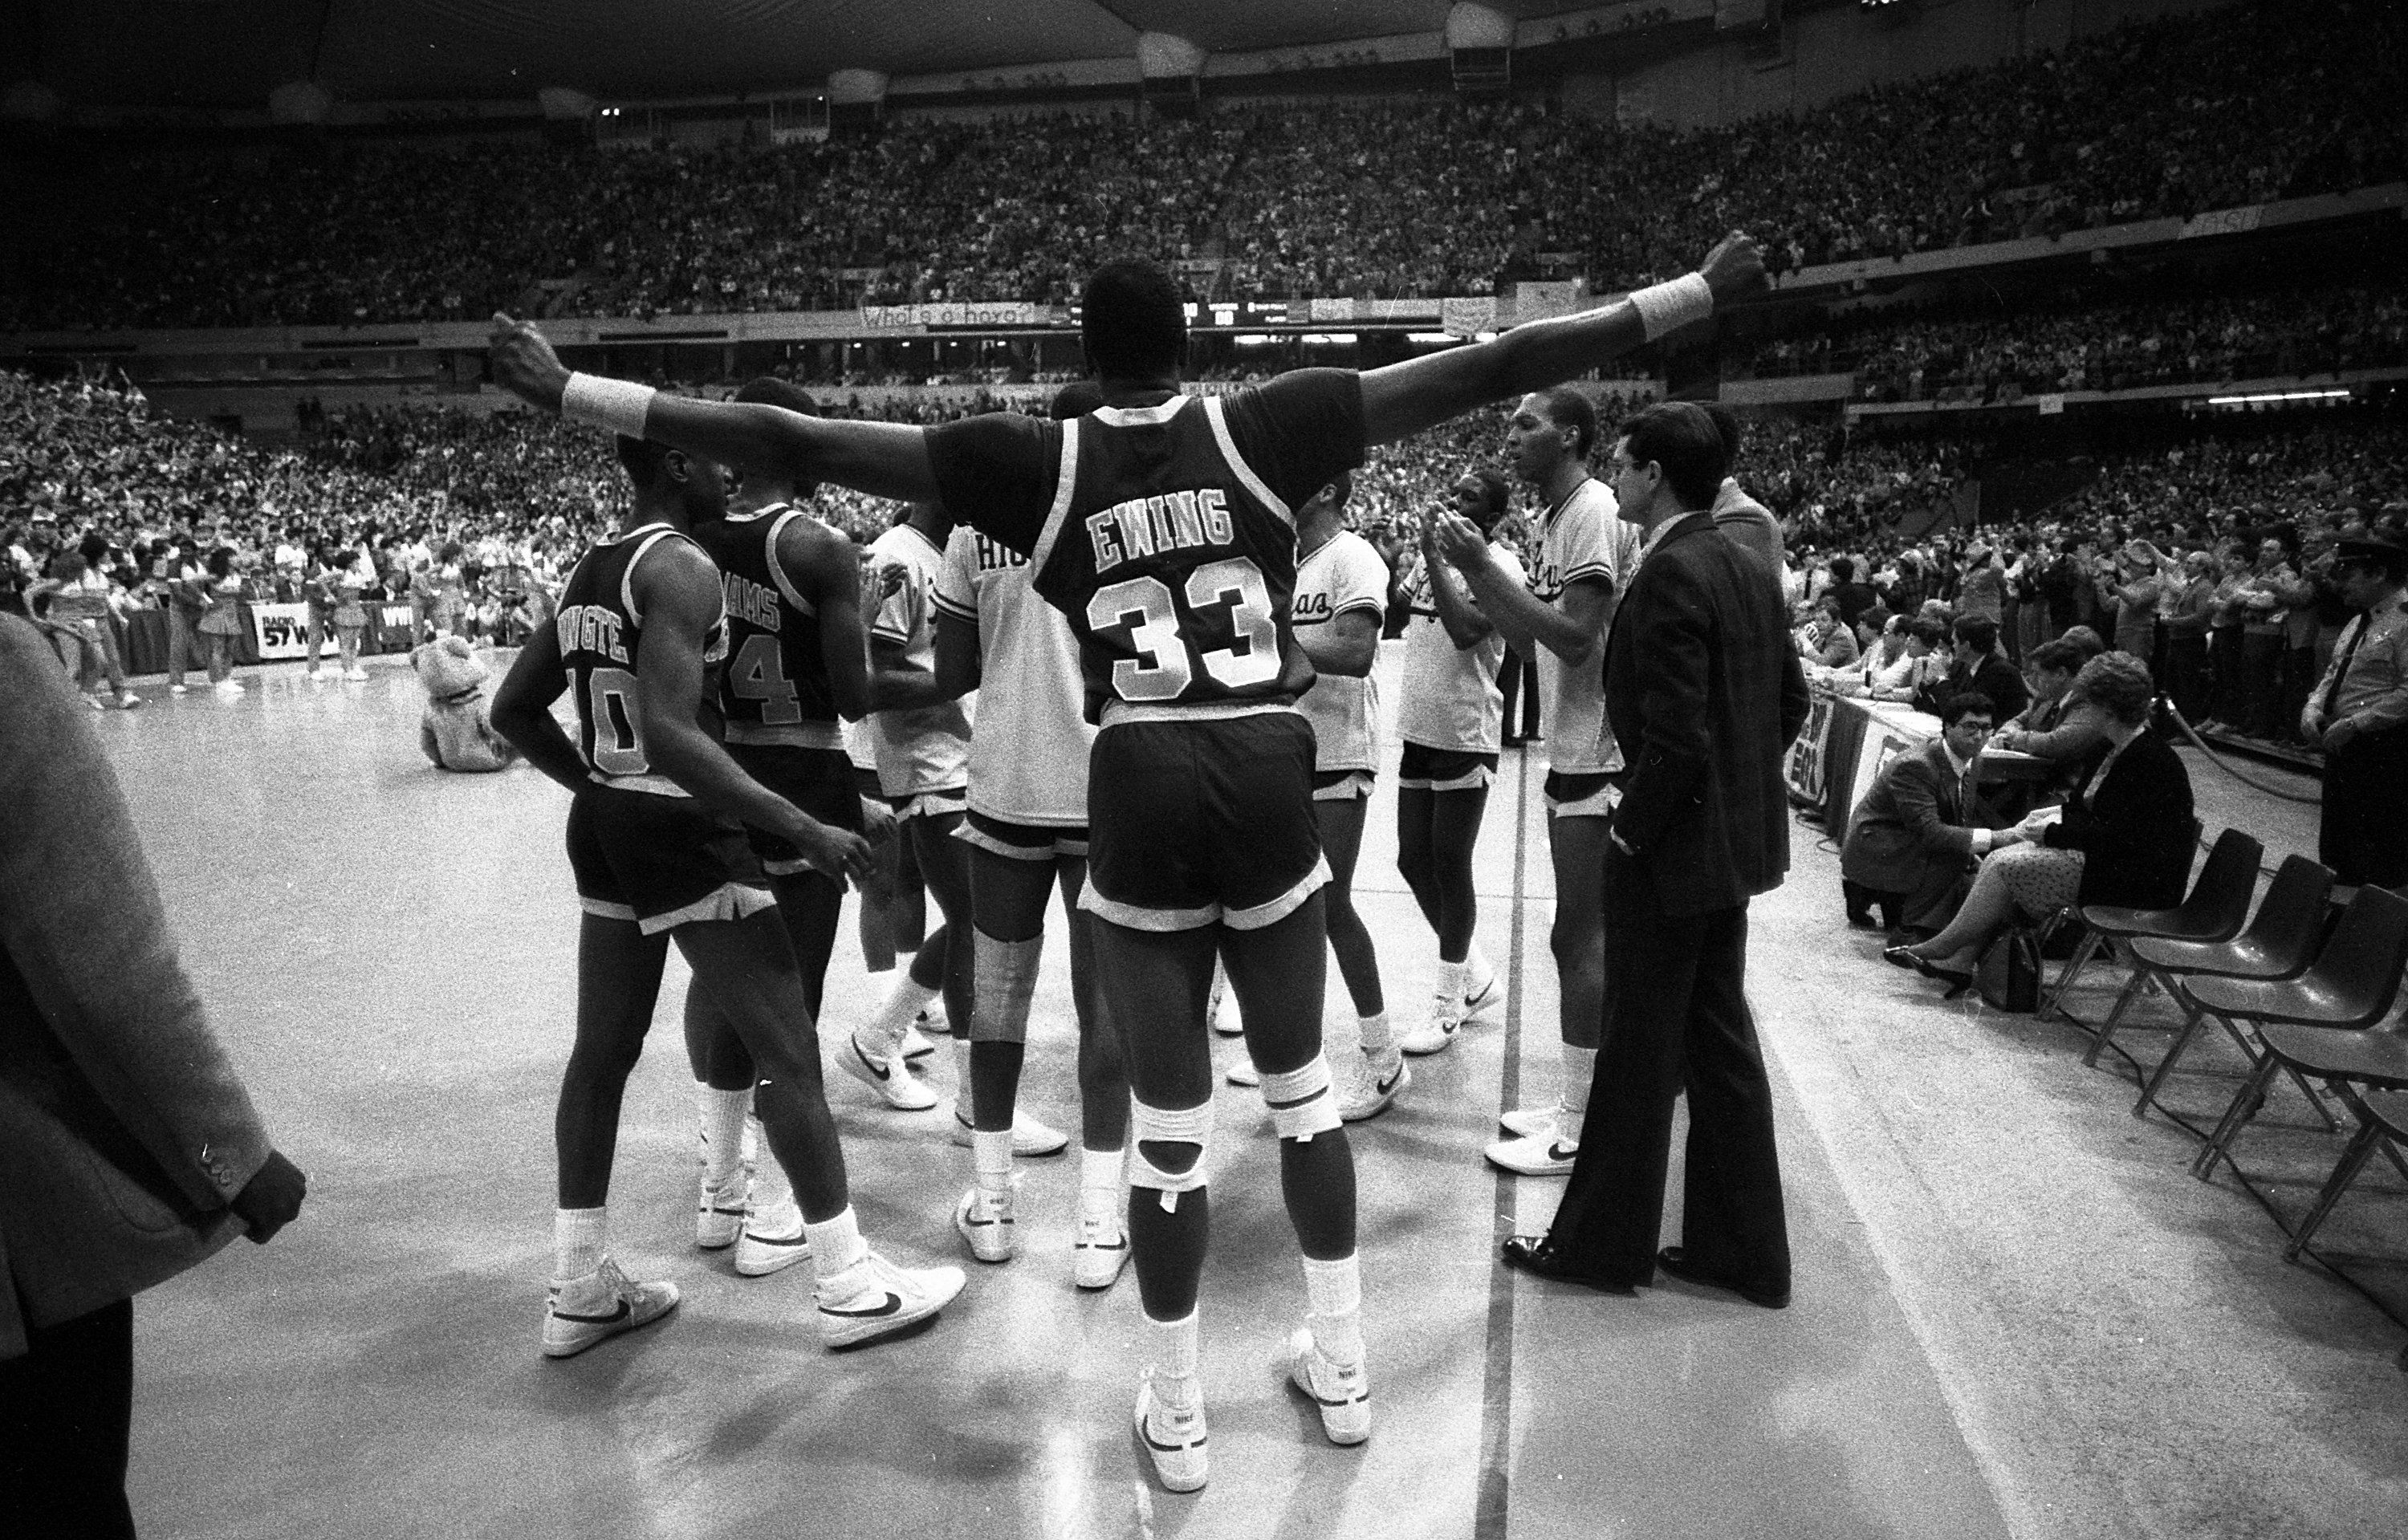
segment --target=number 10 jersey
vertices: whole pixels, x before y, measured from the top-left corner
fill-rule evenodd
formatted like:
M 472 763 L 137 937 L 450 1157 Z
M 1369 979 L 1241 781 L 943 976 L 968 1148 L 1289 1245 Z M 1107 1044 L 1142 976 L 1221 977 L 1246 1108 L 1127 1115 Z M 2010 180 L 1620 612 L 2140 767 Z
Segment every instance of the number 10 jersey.
M 679 797 L 689 793 L 652 768 L 643 738 L 636 679 L 643 618 L 635 599 L 633 578 L 637 563 L 660 541 L 690 539 L 666 523 L 651 523 L 591 549 L 579 560 L 564 586 L 554 620 L 561 657 L 579 720 L 579 748 L 595 781 L 602 784 Z M 714 624 L 704 644 L 707 660 L 724 651 L 724 621 Z

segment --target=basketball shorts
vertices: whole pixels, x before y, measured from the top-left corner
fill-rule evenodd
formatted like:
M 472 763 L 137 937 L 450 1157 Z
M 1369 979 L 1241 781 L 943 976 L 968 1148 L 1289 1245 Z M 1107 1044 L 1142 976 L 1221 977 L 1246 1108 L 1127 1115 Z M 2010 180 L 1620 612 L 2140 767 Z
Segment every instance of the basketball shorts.
M 729 745 L 728 753 L 747 774 L 816 820 L 853 833 L 862 833 L 861 805 L 851 763 L 841 750 L 777 746 Z M 778 835 L 747 827 L 746 836 L 764 871 L 773 877 L 811 871 L 795 846 Z
M 954 829 L 953 836 L 978 848 L 1009 859 L 1047 863 L 1058 857 L 1085 859 L 1091 849 L 1087 826 L 1059 826 L 1021 823 L 996 819 L 971 808 L 965 821 Z
M 645 934 L 655 934 L 692 921 L 738 920 L 775 905 L 741 829 L 722 821 L 693 799 L 593 784 L 580 790 L 572 802 L 566 842 L 581 906 L 587 914 L 637 922 Z
M 919 817 L 933 817 L 966 813 L 968 809 L 968 787 L 956 787 L 889 796 L 885 799 L 899 823 Z
M 1313 777 L 1313 800 L 1319 802 L 1367 799 L 1371 795 L 1376 777 L 1373 771 L 1358 769 L 1315 770 Z
M 1485 789 L 1493 781 L 1499 761 L 1499 753 L 1440 749 L 1408 741 L 1402 747 L 1398 782 L 1401 789 L 1446 791 Z
M 1570 774 L 1550 771 L 1543 780 L 1542 794 L 1552 818 L 1609 817 L 1618 797 L 1608 773 Z
M 886 800 L 879 776 L 874 768 L 853 764 L 853 782 L 858 795 L 883 804 Z
M 1090 759 L 1090 868 L 1081 906 L 1122 927 L 1166 932 L 1222 923 L 1237 929 L 1266 928 L 1297 910 L 1329 879 L 1312 802 L 1315 739 L 1309 722 L 1291 711 L 1241 716 L 1127 721 L 1105 725 L 1096 739 Z

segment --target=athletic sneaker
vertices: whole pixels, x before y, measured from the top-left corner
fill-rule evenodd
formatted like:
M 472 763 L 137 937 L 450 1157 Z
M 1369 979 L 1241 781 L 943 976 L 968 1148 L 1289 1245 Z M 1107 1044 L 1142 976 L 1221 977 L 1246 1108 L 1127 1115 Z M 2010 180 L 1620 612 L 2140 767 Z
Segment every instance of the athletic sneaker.
M 109 708 L 109 702 L 105 693 L 93 693 L 85 696 L 86 704 L 94 711 L 104 711 Z
M 797 1204 L 790 1197 L 780 1204 L 752 1210 L 742 1228 L 735 1254 L 735 1269 L 744 1276 L 767 1276 L 807 1259 L 810 1253 L 804 1219 Z
M 975 1258 L 982 1262 L 999 1263 L 1010 1261 L 1019 1252 L 1014 1213 L 1014 1192 L 1009 1188 L 996 1192 L 973 1185 L 955 1205 L 953 1224 Z
M 1496 1025 L 1504 1004 L 1504 992 L 1500 977 L 1492 971 L 1488 978 L 1476 990 L 1468 987 L 1462 1008 L 1462 1019 L 1465 1022 L 1485 1025 Z
M 245 692 L 246 686 L 238 679 L 231 677 L 217 682 L 213 687 L 217 692 L 223 694 L 238 694 Z
M 128 710 L 140 707 L 144 703 L 142 698 L 129 689 L 121 692 L 116 703 L 118 708 Z
M 1056 1155 L 1066 1148 L 1068 1141 L 1067 1134 L 1045 1124 L 1023 1111 L 1018 1111 L 1012 1128 L 1012 1152 L 1017 1157 Z M 973 1148 L 973 1125 L 963 1117 L 956 1102 L 951 1120 L 951 1139 L 955 1146 Z
M 189 687 L 181 683 L 174 683 L 169 686 L 170 694 L 181 695 L 189 692 Z
M 328 671 L 315 666 L 308 670 L 305 677 L 308 681 L 314 683 L 322 682 L 330 677 Z
M 1465 1020 L 1463 1003 L 1442 996 L 1433 998 L 1429 1017 L 1424 1024 L 1408 1032 L 1397 1040 L 1397 1046 L 1406 1054 L 1426 1056 L 1443 1051 L 1453 1044 Z
M 913 1270 L 899 1268 L 873 1250 L 866 1250 L 860 1262 L 817 1285 L 818 1315 L 823 1344 L 833 1350 L 855 1348 L 891 1336 L 938 1314 L 964 1288 L 966 1274 L 953 1265 Z
M 342 677 L 347 679 L 357 680 L 366 680 L 369 676 L 368 671 L 360 666 L 354 666 L 343 673 Z
M 1501 1131 L 1516 1137 L 1552 1136 L 1557 1125 L 1561 1109 L 1559 1103 L 1510 1110 L 1499 1115 L 1498 1124 Z
M 1492 1143 L 1484 1149 L 1485 1158 L 1492 1163 L 1516 1175 L 1540 1176 L 1570 1175 L 1579 1149 L 1578 1141 L 1563 1141 L 1551 1119 L 1544 1129 L 1533 1134 Z
M 1366 1120 L 1387 1109 L 1411 1083 L 1411 1070 L 1394 1047 L 1384 1055 L 1385 1064 L 1360 1051 L 1344 1057 L 1337 1089 L 1339 1112 L 1343 1121 Z
M 700 1180 L 695 1243 L 701 1249 L 721 1249 L 735 1244 L 745 1228 L 749 1180 L 740 1167 L 726 1177 L 722 1187 L 714 1188 L 706 1176 Z
M 1340 1364 L 1322 1354 L 1309 1327 L 1299 1327 L 1290 1335 L 1288 1347 L 1290 1381 L 1318 1405 L 1325 1433 L 1334 1445 L 1350 1446 L 1363 1443 L 1369 1435 L 1371 1419 L 1366 1365 L 1359 1362 L 1348 1366 Z
M 937 1044 L 926 1030 L 929 1025 L 928 1013 L 924 1011 L 917 1021 L 905 1029 L 897 1055 L 908 1062 L 920 1060 L 933 1054 Z M 945 1035 L 940 1014 L 937 1035 Z
M 939 1097 L 910 1073 L 906 1060 L 899 1054 L 882 1057 L 865 1045 L 858 1033 L 849 1034 L 845 1044 L 835 1055 L 843 1069 L 879 1092 L 891 1107 L 900 1110 L 924 1110 L 939 1105 Z
M 675 1284 L 665 1282 L 638 1284 L 627 1278 L 612 1260 L 605 1256 L 595 1272 L 574 1279 L 554 1279 L 550 1286 L 541 1348 L 546 1357 L 564 1358 L 578 1353 L 612 1335 L 646 1325 L 675 1308 L 681 1297 Z
M 1145 1446 L 1158 1480 L 1172 1492 L 1192 1492 L 1205 1486 L 1208 1475 L 1206 1421 L 1201 1403 L 1185 1409 L 1172 1408 L 1155 1396 L 1150 1370 L 1140 1388 L 1134 1409 L 1134 1422 L 1139 1437 Z
M 1228 1084 L 1242 1087 L 1259 1087 L 1262 1082 L 1261 1073 L 1252 1061 L 1250 1054 L 1241 1051 L 1231 1062 L 1225 1075 Z
M 1110 1202 L 1091 1206 L 1082 1192 L 1074 1242 L 1074 1282 L 1081 1290 L 1096 1290 L 1111 1288 L 1128 1259 L 1128 1245 L 1119 1207 L 1120 1194 L 1115 1191 Z

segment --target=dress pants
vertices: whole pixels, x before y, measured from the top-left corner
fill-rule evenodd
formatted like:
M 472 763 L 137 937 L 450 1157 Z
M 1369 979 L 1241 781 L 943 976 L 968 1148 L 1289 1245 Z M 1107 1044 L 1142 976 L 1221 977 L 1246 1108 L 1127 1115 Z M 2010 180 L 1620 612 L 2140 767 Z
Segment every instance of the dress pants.
M 132 1303 L 129 1298 L 49 1328 L 28 1328 L 29 1353 L 0 1362 L 0 1533 L 53 1540 L 117 1540 L 136 1534 L 124 1489 L 128 1457 L 132 1373 Z
M 2360 736 L 2326 759 L 2323 774 L 2323 808 L 2320 824 L 2318 858 L 2344 885 L 2408 886 L 2408 726 Z
M 1640 1284 L 1655 1275 L 1675 1100 L 1684 1089 L 1689 1100 L 1682 1245 L 1692 1262 L 1714 1274 L 1774 1290 L 1789 1288 L 1791 1269 L 1769 1082 L 1743 991 L 1747 906 L 1676 918 L 1663 913 L 1644 861 L 1609 845 L 1604 863 L 1608 1016 L 1578 1156 L 1550 1234 L 1573 1267 L 1600 1280 Z

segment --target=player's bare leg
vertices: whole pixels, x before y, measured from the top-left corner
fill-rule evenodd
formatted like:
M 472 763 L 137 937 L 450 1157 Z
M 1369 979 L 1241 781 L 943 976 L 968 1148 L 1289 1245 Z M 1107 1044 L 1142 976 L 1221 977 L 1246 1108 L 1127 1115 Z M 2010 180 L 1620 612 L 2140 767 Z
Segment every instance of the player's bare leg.
M 1398 806 L 1399 867 L 1439 940 L 1439 978 L 1427 1023 L 1410 1032 L 1400 1045 L 1407 1053 L 1433 1053 L 1450 1045 L 1484 981 L 1471 977 L 1482 965 L 1473 960 L 1478 902 L 1472 877 L 1472 860 L 1484 817 L 1487 791 L 1485 786 L 1442 791 L 1413 788 L 1400 789 Z
M 1341 1048 L 1331 1062 L 1338 1079 L 1340 1115 L 1347 1121 L 1366 1119 L 1386 1109 L 1410 1082 L 1410 1073 L 1394 1040 L 1386 1016 L 1376 951 L 1370 934 L 1353 905 L 1352 888 L 1369 802 L 1365 797 L 1316 800 L 1314 807 L 1323 850 L 1332 877 L 1321 892 L 1327 915 L 1328 941 L 1356 1015 L 1358 1048 Z
M 1578 1152 L 1603 1026 L 1605 1001 L 1603 888 L 1597 876 L 1603 868 L 1610 824 L 1603 816 L 1550 819 L 1551 849 L 1558 897 L 1550 940 L 1560 983 L 1560 1062 L 1558 1093 L 1552 1103 L 1508 1111 L 1499 1121 L 1506 1137 L 1488 1146 L 1487 1158 L 1498 1167 L 1523 1175 L 1566 1175 Z

